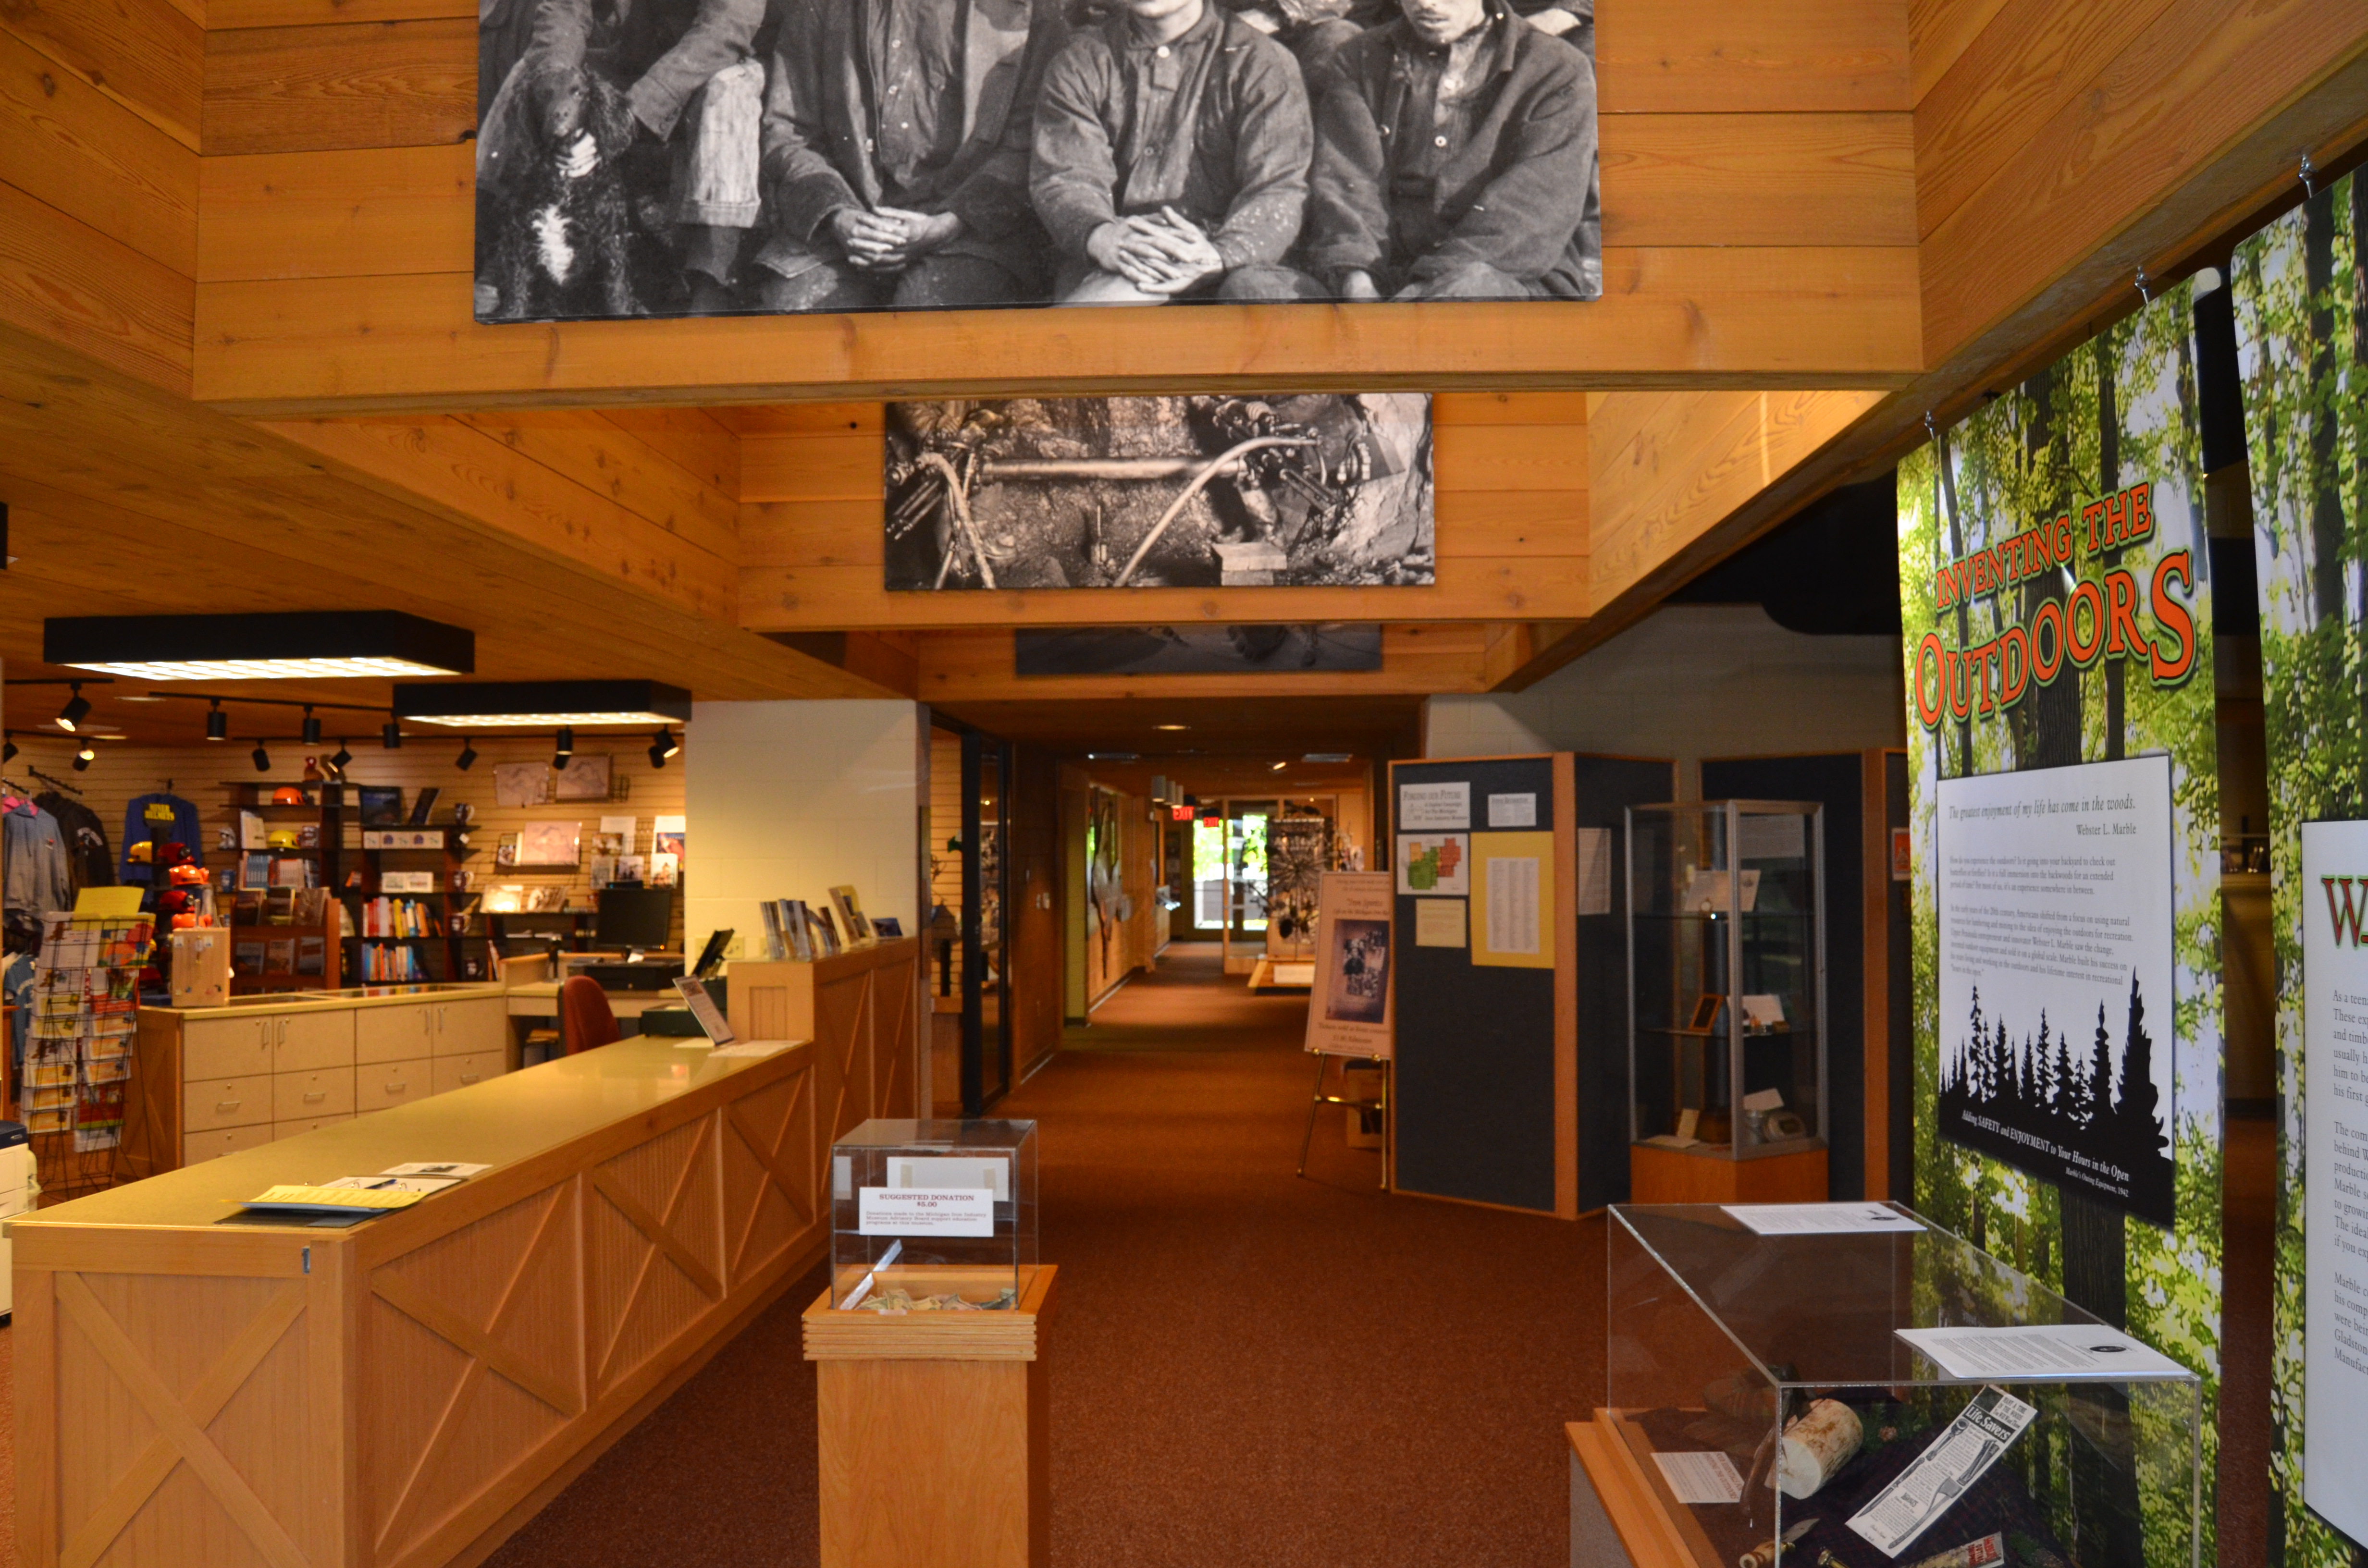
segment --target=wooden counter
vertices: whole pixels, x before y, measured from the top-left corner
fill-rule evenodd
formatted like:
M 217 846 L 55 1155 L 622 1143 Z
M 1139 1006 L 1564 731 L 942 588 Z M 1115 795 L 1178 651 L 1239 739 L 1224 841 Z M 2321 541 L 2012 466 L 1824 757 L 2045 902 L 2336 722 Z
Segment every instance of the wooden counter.
M 634 1040 L 211 1160 L 15 1221 L 18 1542 L 24 1563 L 270 1564 L 275 1568 L 416 1568 L 478 1561 L 821 1256 L 827 1245 L 823 1173 L 838 1119 L 912 1110 L 873 1099 L 869 1086 L 912 1072 L 859 1060 L 853 1083 L 837 1053 L 801 1042 L 766 1059 L 724 1061 L 669 1040 Z M 407 1210 L 346 1230 L 220 1223 L 265 1186 L 442 1160 L 490 1163 L 495 1169 Z

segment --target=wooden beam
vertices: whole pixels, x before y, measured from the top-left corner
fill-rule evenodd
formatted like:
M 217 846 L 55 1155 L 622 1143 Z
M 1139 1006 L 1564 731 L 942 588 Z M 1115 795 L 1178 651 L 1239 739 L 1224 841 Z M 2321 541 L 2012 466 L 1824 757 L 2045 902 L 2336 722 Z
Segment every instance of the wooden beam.
M 203 23 L 168 0 L 118 0 L 107 5 L 77 3 L 74 0 L 11 0 L 0 12 L 0 28 L 194 153 L 199 149 L 202 71 Z
M 6 183 L 0 183 L 0 332 L 63 347 L 92 361 L 186 397 L 190 386 L 193 288 L 189 278 Z
M 0 183 L 6 183 L 175 273 L 188 276 L 195 272 L 199 159 L 191 149 L 0 26 Z
M 810 398 L 1231 390 L 1244 386 L 1350 391 L 1711 385 L 1761 387 L 1904 384 L 1918 368 L 1916 255 L 1909 247 L 1736 246 L 1605 251 L 1606 296 L 1592 303 L 1198 306 L 1079 313 L 1044 310 L 477 325 L 468 272 L 209 284 L 199 287 L 197 396 L 231 411 L 274 416 L 419 409 L 798 401 Z

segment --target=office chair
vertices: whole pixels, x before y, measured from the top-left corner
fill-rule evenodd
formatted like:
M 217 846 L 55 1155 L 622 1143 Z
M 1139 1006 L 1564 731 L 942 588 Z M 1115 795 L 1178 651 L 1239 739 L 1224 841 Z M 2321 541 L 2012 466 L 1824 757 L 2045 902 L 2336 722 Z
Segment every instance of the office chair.
M 560 987 L 559 1015 L 566 1054 L 574 1054 L 619 1040 L 620 1031 L 600 984 L 586 975 L 570 976 Z

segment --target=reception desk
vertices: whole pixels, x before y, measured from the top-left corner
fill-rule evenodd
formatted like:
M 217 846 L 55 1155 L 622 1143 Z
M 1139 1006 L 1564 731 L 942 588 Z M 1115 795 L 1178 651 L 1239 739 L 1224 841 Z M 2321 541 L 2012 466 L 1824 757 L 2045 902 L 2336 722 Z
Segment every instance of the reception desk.
M 669 1040 L 632 1040 L 168 1172 L 14 1221 L 18 1543 L 24 1563 L 272 1564 L 274 1568 L 420 1568 L 480 1559 L 825 1253 L 831 1115 L 911 1114 L 910 1106 L 872 1105 L 869 1085 L 898 1075 L 802 1041 L 764 1058 L 726 1060 Z M 347 1230 L 229 1221 L 237 1201 L 279 1182 L 314 1182 L 415 1161 L 466 1161 L 493 1167 L 461 1186 Z

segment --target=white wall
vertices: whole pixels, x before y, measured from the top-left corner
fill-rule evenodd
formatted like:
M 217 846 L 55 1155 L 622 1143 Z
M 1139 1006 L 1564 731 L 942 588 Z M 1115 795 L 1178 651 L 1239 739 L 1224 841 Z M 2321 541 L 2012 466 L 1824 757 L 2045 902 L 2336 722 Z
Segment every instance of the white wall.
M 1841 752 L 1905 745 L 1903 675 L 1897 638 L 1802 635 L 1778 627 L 1756 606 L 1668 606 L 1522 693 L 1431 698 L 1425 707 L 1424 755 L 1447 757 L 1574 751 L 1679 759 L 1682 795 L 1698 796 L 1699 760 L 1709 757 Z
M 826 907 L 830 886 L 852 883 L 867 915 L 896 916 L 908 935 L 917 932 L 923 860 L 919 829 L 927 801 L 927 710 L 900 700 L 698 702 L 684 749 L 686 794 L 685 935 L 694 954 L 712 929 L 728 926 L 738 932 L 741 954 L 762 955 L 761 899 L 795 898 Z

